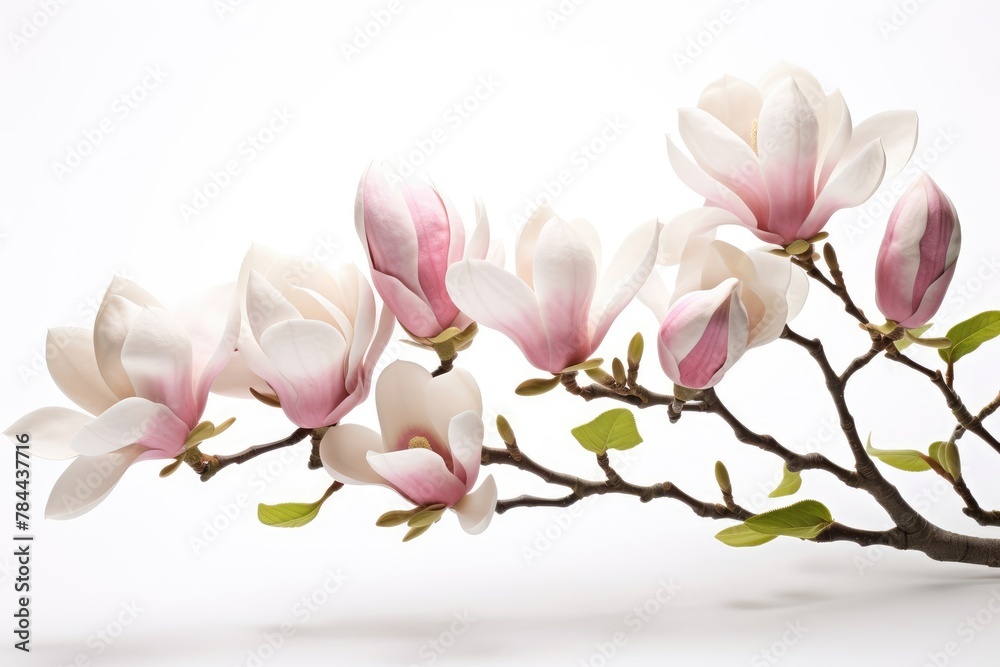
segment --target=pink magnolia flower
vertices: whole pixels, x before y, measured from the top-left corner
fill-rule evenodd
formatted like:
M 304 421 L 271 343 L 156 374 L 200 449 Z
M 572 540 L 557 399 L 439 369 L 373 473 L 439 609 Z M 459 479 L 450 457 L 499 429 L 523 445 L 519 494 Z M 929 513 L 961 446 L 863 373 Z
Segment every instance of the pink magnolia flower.
M 12 440 L 23 434 L 28 435 L 31 454 L 57 460 L 77 457 L 56 482 L 46 508 L 47 518 L 66 519 L 81 516 L 105 499 L 131 464 L 142 460 L 175 458 L 183 453 L 189 436 L 201 419 L 212 382 L 223 367 L 236 338 L 237 319 L 231 316 L 231 288 L 214 289 L 204 300 L 171 315 L 145 290 L 123 278 L 114 278 L 99 309 L 93 331 L 80 328 L 50 329 L 46 349 L 49 374 L 66 396 L 90 414 L 60 407 L 48 407 L 33 411 L 4 431 Z
M 883 315 L 905 329 L 912 329 L 925 325 L 939 308 L 954 274 L 961 243 L 961 231 L 957 213 L 951 201 L 930 177 L 924 173 L 903 195 L 892 211 L 876 262 L 876 302 Z
M 733 278 L 740 281 L 739 297 L 748 319 L 747 349 L 767 344 L 778 338 L 786 324 L 798 315 L 808 293 L 808 280 L 803 272 L 786 259 L 761 250 L 743 251 L 725 242 L 702 236 L 689 239 L 678 254 L 680 258 L 674 290 L 669 294 L 658 274 L 654 274 L 640 292 L 640 298 L 653 312 L 659 322 L 663 322 L 673 304 L 692 292 L 710 290 Z
M 493 476 L 488 476 L 476 491 L 472 491 L 479 475 L 484 432 L 480 391 L 471 374 L 460 368 L 435 378 L 423 368 L 410 362 L 395 361 L 380 374 L 376 389 L 376 404 L 381 434 L 359 425 L 339 425 L 326 432 L 320 447 L 320 454 L 325 467 L 334 479 L 347 484 L 374 484 L 389 487 L 416 506 L 445 505 L 457 514 L 462 528 L 471 534 L 479 534 L 489 525 L 497 503 L 497 489 Z
M 465 242 L 465 229 L 459 214 L 434 186 L 415 178 L 401 181 L 385 166 L 373 164 L 364 173 L 359 185 L 355 208 L 356 229 L 369 259 L 373 283 L 382 298 L 408 333 L 419 338 L 433 338 L 452 327 L 464 330 L 473 321 L 455 305 L 446 290 L 445 278 L 448 267 L 464 258 L 484 259 L 492 253 L 491 260 L 503 265 L 502 249 L 495 248 L 491 251 L 488 219 L 480 201 L 476 201 L 477 225 L 467 248 Z
M 395 321 L 387 309 L 383 309 L 376 330 L 376 306 L 372 288 L 354 265 L 343 265 L 331 273 L 313 262 L 283 256 L 255 245 L 244 259 L 238 290 L 244 325 L 237 344 L 238 351 L 212 389 L 218 394 L 248 397 L 251 387 L 259 394 L 274 397 L 290 421 L 303 428 L 318 428 L 334 424 L 368 396 L 376 363 L 391 337 Z
M 658 344 L 659 359 L 664 372 L 675 384 L 692 389 L 705 389 L 715 386 L 729 369 L 746 351 L 748 344 L 749 319 L 740 297 L 741 285 L 737 279 L 731 277 L 712 289 L 690 292 L 674 303 L 659 329 Z
M 828 95 L 808 71 L 784 63 L 772 69 L 758 86 L 728 75 L 709 85 L 700 96 L 697 107 L 679 110 L 679 134 L 694 159 L 687 158 L 669 138 L 668 151 L 671 164 L 683 182 L 706 199 L 706 205 L 726 211 L 726 216 L 710 215 L 702 223 L 704 227 L 722 224 L 740 224 L 768 243 L 787 245 L 798 239 L 809 239 L 821 231 L 835 211 L 860 205 L 875 192 L 885 175 L 896 175 L 912 155 L 917 135 L 917 116 L 909 110 L 879 113 L 854 128 L 847 106 L 838 90 Z
M 587 360 L 599 346 L 615 318 L 634 297 L 649 275 L 655 264 L 662 225 L 655 221 L 642 226 L 627 238 L 598 282 L 601 247 L 595 230 L 584 219 L 566 223 L 546 205 L 536 211 L 521 230 L 516 249 L 516 275 L 484 261 L 472 259 L 457 263 L 448 270 L 447 283 L 449 293 L 456 304 L 482 325 L 499 330 L 516 343 L 529 362 L 537 368 L 557 374 L 566 368 Z

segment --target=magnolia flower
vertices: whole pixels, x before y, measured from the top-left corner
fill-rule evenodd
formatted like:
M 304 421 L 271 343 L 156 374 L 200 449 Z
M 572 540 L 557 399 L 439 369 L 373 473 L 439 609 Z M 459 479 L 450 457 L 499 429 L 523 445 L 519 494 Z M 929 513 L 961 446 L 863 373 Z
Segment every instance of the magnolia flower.
M 472 259 L 459 262 L 449 269 L 447 277 L 448 292 L 457 305 L 482 325 L 499 330 L 516 343 L 529 362 L 537 368 L 556 374 L 589 358 L 599 346 L 615 318 L 636 294 L 649 275 L 656 260 L 661 224 L 654 220 L 632 233 L 616 254 L 598 283 L 601 248 L 596 232 L 585 220 L 565 222 L 544 205 L 532 215 L 521 232 L 516 249 L 516 276 L 484 261 Z
M 453 303 L 446 289 L 445 278 L 448 267 L 464 258 L 485 259 L 491 251 L 488 219 L 481 203 L 476 201 L 477 225 L 467 248 L 465 242 L 465 229 L 459 214 L 434 186 L 415 178 L 402 181 L 384 166 L 373 164 L 366 170 L 359 184 L 355 208 L 356 229 L 369 259 L 374 286 L 406 331 L 418 340 L 434 338 L 452 327 L 464 331 L 473 321 Z M 502 265 L 502 249 L 494 249 L 491 260 Z
M 739 298 L 748 318 L 747 349 L 760 346 L 778 338 L 786 324 L 797 316 L 808 292 L 808 280 L 802 271 L 785 259 L 761 250 L 745 252 L 725 242 L 704 237 L 690 238 L 679 254 L 680 260 L 674 291 L 669 295 L 659 276 L 654 274 L 640 292 L 640 298 L 653 312 L 659 322 L 663 322 L 672 306 L 688 293 L 710 290 L 733 278 L 740 281 Z
M 481 533 L 490 523 L 497 502 L 497 488 L 492 476 L 488 476 L 476 491 L 472 491 L 479 474 L 484 431 L 480 390 L 470 373 L 460 368 L 435 378 L 423 368 L 410 362 L 395 361 L 380 374 L 376 389 L 376 405 L 381 434 L 359 425 L 340 425 L 328 430 L 321 442 L 320 453 L 324 466 L 335 480 L 349 484 L 375 484 L 389 487 L 418 507 L 445 506 L 457 514 L 462 528 L 471 534 Z
M 237 344 L 238 350 L 213 388 L 216 393 L 239 396 L 255 395 L 277 402 L 290 420 L 302 428 L 318 428 L 334 424 L 368 396 L 375 364 L 392 334 L 394 319 L 384 308 L 376 330 L 376 306 L 372 289 L 355 266 L 343 264 L 332 274 L 313 262 L 281 256 L 264 248 L 253 246 L 244 260 L 238 285 L 244 326 Z
M 702 92 L 697 107 L 679 110 L 679 135 L 693 157 L 693 162 L 668 138 L 668 151 L 671 164 L 683 182 L 705 198 L 707 205 L 725 211 L 725 215 L 707 214 L 700 224 L 703 228 L 724 224 L 740 224 L 768 243 L 787 245 L 798 239 L 807 240 L 820 233 L 835 211 L 860 205 L 874 193 L 885 175 L 896 175 L 914 151 L 918 120 L 912 111 L 881 112 L 853 128 L 850 113 L 839 91 L 827 94 L 810 72 L 784 63 L 771 70 L 758 86 L 728 75 L 716 81 Z
M 183 453 L 191 435 L 199 425 L 211 384 L 225 363 L 235 338 L 237 319 L 230 316 L 231 288 L 214 289 L 203 301 L 172 316 L 145 290 L 123 278 L 114 278 L 97 313 L 93 331 L 79 328 L 50 329 L 46 349 L 49 372 L 65 395 L 90 414 L 59 407 L 42 408 L 23 417 L 4 432 L 13 439 L 27 434 L 32 454 L 53 460 L 77 457 L 56 482 L 46 508 L 47 518 L 66 519 L 83 515 L 105 498 L 131 464 L 141 460 L 175 458 Z
M 743 354 L 748 346 L 749 319 L 740 297 L 741 285 L 736 278 L 729 278 L 712 289 L 690 292 L 675 302 L 660 326 L 658 338 L 658 352 L 662 370 L 675 384 L 691 389 L 705 389 L 715 386 L 729 369 Z
M 905 329 L 914 329 L 926 324 L 940 306 L 954 274 L 961 243 L 961 232 L 957 213 L 951 201 L 930 177 L 924 173 L 903 195 L 892 211 L 876 262 L 876 302 L 883 315 Z

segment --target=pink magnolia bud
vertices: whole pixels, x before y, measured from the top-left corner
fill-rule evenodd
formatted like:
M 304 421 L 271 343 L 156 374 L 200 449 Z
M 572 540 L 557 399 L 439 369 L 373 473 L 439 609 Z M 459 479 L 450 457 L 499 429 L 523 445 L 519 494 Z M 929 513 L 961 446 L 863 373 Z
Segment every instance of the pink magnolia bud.
M 427 182 L 414 178 L 402 180 L 385 167 L 373 164 L 362 177 L 358 191 L 355 211 L 357 231 L 369 257 L 373 282 L 382 299 L 407 331 L 419 337 L 434 337 L 450 327 L 466 328 L 472 321 L 459 311 L 449 296 L 445 286 L 445 276 L 449 265 L 466 257 L 484 259 L 489 246 L 488 222 L 481 206 L 477 206 L 478 220 L 477 228 L 467 249 L 463 222 L 446 198 Z
M 940 306 L 954 273 L 961 242 L 961 234 L 958 216 L 952 203 L 931 178 L 924 173 L 905 193 L 892 211 L 876 262 L 876 302 L 883 315 L 903 328 L 912 329 L 926 324 Z
M 661 324 L 658 339 L 658 350 L 661 365 L 666 375 L 677 384 L 692 389 L 704 389 L 714 386 L 747 349 L 749 319 L 740 297 L 741 288 L 738 280 L 731 278 L 712 289 L 692 292 L 684 296 L 673 305 Z

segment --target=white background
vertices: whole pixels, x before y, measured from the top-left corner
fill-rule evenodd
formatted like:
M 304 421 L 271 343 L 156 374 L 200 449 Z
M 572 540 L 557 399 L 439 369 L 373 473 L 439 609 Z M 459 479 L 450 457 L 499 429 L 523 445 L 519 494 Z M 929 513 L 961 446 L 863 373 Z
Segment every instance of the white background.
M 675 130 L 677 108 L 694 104 L 702 87 L 725 71 L 754 81 L 780 59 L 811 68 L 829 90 L 840 87 L 857 122 L 885 108 L 916 108 L 922 121 L 917 157 L 952 197 L 962 217 L 966 242 L 952 293 L 937 320 L 946 325 L 999 303 L 995 195 L 1000 176 L 996 127 L 997 7 L 992 2 L 590 1 L 404 1 L 379 30 L 370 21 L 390 3 L 258 2 L 67 2 L 46 20 L 41 2 L 7 0 L 0 11 L 0 139 L 3 410 L 4 426 L 36 406 L 68 404 L 39 365 L 48 326 L 89 325 L 110 276 L 122 272 L 168 302 L 233 277 L 251 241 L 306 255 L 330 251 L 338 261 L 362 261 L 352 223 L 358 175 L 373 156 L 398 164 L 430 141 L 432 155 L 415 154 L 470 222 L 473 194 L 484 198 L 496 233 L 510 248 L 523 210 L 565 169 L 572 182 L 553 202 L 564 217 L 586 216 L 602 231 L 608 255 L 633 225 L 656 216 L 666 219 L 700 203 L 668 169 L 663 134 Z M 255 503 L 316 499 L 328 483 L 325 473 L 304 470 L 305 453 L 259 459 L 202 484 L 187 469 L 160 481 L 155 463 L 136 466 L 98 510 L 71 522 L 45 522 L 43 503 L 63 464 L 34 461 L 33 653 L 13 651 L 11 557 L 0 555 L 2 663 L 42 665 L 252 665 L 259 654 L 267 665 L 459 665 L 832 664 L 963 665 L 995 663 L 1000 623 L 987 605 L 1000 591 L 1000 577 L 982 568 L 935 564 L 921 555 L 780 540 L 755 550 L 732 550 L 711 538 L 723 525 L 700 519 L 678 504 L 601 497 L 573 511 L 517 510 L 501 517 L 480 537 L 465 536 L 451 517 L 415 542 L 400 544 L 401 530 L 374 528 L 375 517 L 402 502 L 383 489 L 346 489 L 306 529 L 285 531 L 258 525 Z M 815 366 L 801 350 L 781 341 L 746 356 L 718 390 L 739 416 L 800 450 L 815 448 L 846 464 L 847 451 Z M 617 461 L 624 476 L 642 484 L 670 479 L 701 499 L 717 497 L 711 469 L 717 457 L 728 462 L 739 500 L 755 511 L 781 505 L 763 498 L 776 481 L 779 461 L 737 444 L 723 426 L 695 413 L 670 428 L 661 409 L 638 416 L 647 443 Z M 486 331 L 459 363 L 480 378 L 489 415 L 507 414 L 528 453 L 560 469 L 596 477 L 600 472 L 567 431 L 612 405 L 584 404 L 561 392 L 530 400 L 513 396 L 515 384 L 536 374 L 507 339 Z M 922 447 L 947 435 L 952 423 L 935 389 L 907 371 L 878 361 L 858 376 L 849 394 L 862 430 L 884 447 Z M 838 214 L 828 227 L 862 307 L 874 313 L 870 274 L 888 207 L 878 203 Z M 816 290 L 795 328 L 826 339 L 838 366 L 867 349 L 867 341 L 829 296 Z M 231 452 L 290 432 L 280 412 L 219 399 L 209 405 L 206 419 L 240 418 L 212 449 Z M 906 495 L 941 526 L 988 535 L 959 513 L 959 501 L 932 476 L 890 472 Z M 822 499 L 843 522 L 874 529 L 888 524 L 871 501 L 807 472 L 801 496 Z M 1000 506 L 997 455 L 971 435 L 961 442 L 967 478 L 986 507 Z M 959 368 L 958 389 L 975 408 L 995 394 L 999 345 Z M 631 334 L 641 329 L 652 342 L 656 322 L 636 303 L 620 319 L 600 352 L 622 355 Z M 181 211 L 233 159 L 241 171 L 188 221 Z M 244 141 L 268 127 L 277 109 L 294 117 L 251 161 Z M 504 497 L 547 490 L 515 471 L 494 469 Z M 110 130 L 68 174 L 55 167 L 105 120 Z M 633 611 L 656 597 L 664 582 L 676 585 L 674 596 L 643 621 Z M 667 390 L 649 342 L 643 377 L 651 388 Z M 0 508 L 13 506 L 13 460 L 0 478 Z M 579 152 L 612 123 L 616 129 L 592 159 Z M 395 345 L 388 354 L 432 365 L 432 358 Z M 375 36 L 349 57 L 344 50 L 367 27 Z M 449 634 L 456 614 L 475 619 L 459 638 Z M 375 427 L 370 402 L 347 419 Z M 346 580 L 332 596 L 321 592 L 330 572 Z M 122 633 L 116 619 L 132 620 L 124 605 L 142 609 Z M 313 596 L 324 603 L 304 614 L 301 599 Z M 604 659 L 619 631 L 626 640 Z M 107 646 L 96 632 L 119 636 Z M 274 640 L 285 621 L 293 632 Z M 953 641 L 958 655 L 939 655 Z

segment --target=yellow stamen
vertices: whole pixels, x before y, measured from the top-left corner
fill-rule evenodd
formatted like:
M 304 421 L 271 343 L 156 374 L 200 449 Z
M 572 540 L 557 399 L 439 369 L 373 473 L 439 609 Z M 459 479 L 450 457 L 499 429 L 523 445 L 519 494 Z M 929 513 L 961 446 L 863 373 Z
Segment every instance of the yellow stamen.
M 760 120 L 756 119 L 752 121 L 750 136 L 750 145 L 755 154 L 758 154 L 758 126 Z
M 422 448 L 423 449 L 432 449 L 429 441 L 426 437 L 422 436 L 415 436 L 411 438 L 408 444 L 408 449 Z

